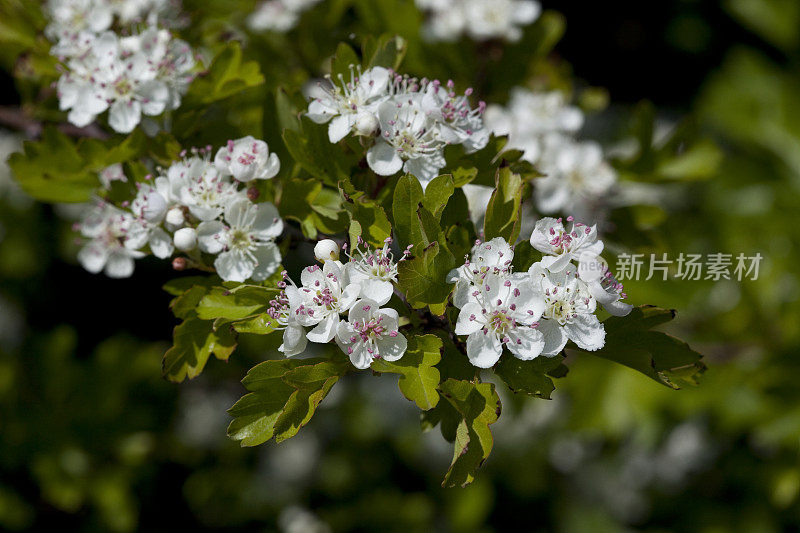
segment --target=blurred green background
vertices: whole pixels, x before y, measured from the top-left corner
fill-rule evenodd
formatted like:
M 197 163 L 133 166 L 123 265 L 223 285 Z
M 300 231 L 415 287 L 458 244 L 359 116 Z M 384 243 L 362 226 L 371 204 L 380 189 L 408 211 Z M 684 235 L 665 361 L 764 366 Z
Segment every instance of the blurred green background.
M 242 347 L 228 363 L 215 362 L 195 381 L 176 386 L 160 378 L 160 357 L 168 346 L 174 321 L 159 286 L 173 276 L 166 265 L 144 260 L 132 279 L 116 281 L 89 275 L 74 263 L 68 209 L 33 203 L 14 187 L 5 168 L 0 169 L 0 530 L 149 531 L 180 527 L 190 530 L 337 531 L 646 531 L 761 532 L 796 530 L 800 525 L 800 316 L 798 275 L 800 228 L 800 6 L 796 0 L 669 1 L 665 2 L 543 2 L 566 16 L 566 34 L 555 51 L 587 85 L 607 88 L 612 106 L 591 118 L 588 129 L 595 138 L 623 140 L 631 133 L 624 116 L 653 121 L 656 137 L 686 117 L 723 149 L 724 157 L 711 176 L 667 186 L 663 210 L 643 210 L 637 225 L 649 220 L 654 228 L 641 252 L 763 254 L 758 281 L 638 281 L 625 285 L 633 303 L 652 303 L 680 310 L 673 331 L 704 353 L 709 367 L 698 388 L 671 391 L 626 368 L 591 358 L 568 361 L 570 372 L 550 401 L 503 396 L 504 415 L 494 427 L 495 448 L 472 487 L 443 490 L 438 485 L 453 452 L 437 431 L 420 433 L 417 411 L 396 392 L 395 378 L 357 375 L 336 386 L 310 425 L 289 441 L 246 450 L 226 438 L 227 410 L 244 391 L 238 381 L 279 340 L 242 337 Z M 16 136 L 0 135 L 2 158 L 18 147 Z M 639 146 L 639 165 L 645 165 L 648 147 Z M 19 95 L 9 90 L 5 103 L 13 105 Z M 0 81 L 10 87 L 9 72 Z

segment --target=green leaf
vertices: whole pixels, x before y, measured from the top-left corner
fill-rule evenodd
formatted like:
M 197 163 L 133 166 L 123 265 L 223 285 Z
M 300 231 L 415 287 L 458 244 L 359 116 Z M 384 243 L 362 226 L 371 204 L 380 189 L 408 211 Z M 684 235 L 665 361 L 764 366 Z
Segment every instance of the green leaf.
M 362 45 L 364 64 L 365 68 L 371 68 L 375 66 L 380 66 L 394 70 L 398 69 L 406 53 L 408 45 L 407 41 L 402 37 L 398 35 L 383 34 L 377 40 L 371 37 L 367 38 Z
M 628 316 L 622 317 L 613 316 L 604 321 L 606 336 L 605 344 L 602 349 L 592 352 L 578 350 L 587 353 L 613 361 L 638 371 L 658 382 L 676 390 L 685 384 L 696 384 L 698 376 L 705 371 L 705 364 L 701 361 L 702 355 L 690 348 L 687 343 L 665 333 L 650 329 L 671 320 L 675 317 L 676 311 L 646 305 L 634 308 Z
M 212 322 L 194 318 L 189 318 L 174 329 L 173 338 L 174 345 L 165 353 L 162 365 L 163 375 L 172 382 L 182 382 L 186 377 L 192 379 L 201 373 L 212 353 L 220 360 L 227 360 L 236 347 L 235 335 L 228 329 L 224 328 L 214 331 Z
M 269 306 L 269 302 L 274 295 L 274 291 L 265 287 L 250 285 L 242 285 L 230 291 L 223 288 L 215 288 L 203 296 L 196 307 L 198 317 L 205 320 L 220 318 L 235 320 L 243 319 L 264 312 Z
M 349 179 L 351 168 L 355 162 L 352 155 L 348 156 L 336 145 L 329 142 L 327 131 L 327 125 L 314 124 L 306 118 L 303 122 L 303 133 L 290 129 L 284 130 L 283 135 L 284 144 L 296 163 L 313 177 L 329 185 L 336 187 L 340 181 Z
M 242 382 L 250 393 L 242 397 L 228 412 L 235 418 L 228 427 L 228 436 L 241 442 L 241 446 L 254 446 L 273 438 L 278 442 L 294 436 L 312 417 L 317 407 L 340 377 L 351 369 L 347 359 L 329 360 L 312 359 L 300 360 L 287 360 L 267 361 L 252 368 Z
M 406 295 L 408 303 L 416 309 L 429 305 L 433 314 L 440 315 L 444 313 L 445 305 L 454 286 L 445 282 L 446 276 L 456 264 L 454 257 L 445 247 L 441 247 L 438 242 L 433 242 L 419 254 L 399 263 L 398 268 L 398 286 Z
M 341 192 L 344 199 L 343 206 L 350 216 L 351 224 L 351 242 L 354 235 L 353 231 L 358 231 L 354 236 L 360 235 L 367 242 L 373 246 L 380 247 L 384 246 L 384 241 L 392 235 L 392 227 L 382 207 L 374 202 L 363 197 L 355 198 Z M 358 227 L 352 224 L 357 223 Z
M 399 178 L 395 188 L 392 204 L 392 214 L 395 235 L 401 248 L 405 248 L 409 245 L 418 245 L 422 243 L 423 239 L 418 211 L 420 206 L 424 199 L 424 193 L 418 180 L 412 176 L 407 174 Z
M 422 202 L 425 208 L 433 214 L 437 221 L 441 220 L 442 214 L 450 198 L 454 192 L 454 182 L 452 176 L 444 174 L 434 178 L 428 185 L 425 191 L 424 198 Z
M 519 175 L 512 173 L 511 168 L 505 167 L 497 171 L 495 189 L 489 201 L 486 212 L 484 226 L 484 234 L 487 241 L 497 237 L 502 237 L 511 244 L 515 243 L 520 231 L 520 210 L 523 182 Z
M 183 101 L 182 108 L 201 107 L 225 99 L 252 87 L 258 86 L 264 83 L 264 78 L 260 71 L 258 63 L 254 61 L 243 61 L 241 47 L 238 42 L 231 42 L 215 56 L 207 72 L 200 75 L 192 83 Z
M 439 395 L 436 389 L 439 384 L 440 378 L 439 370 L 433 365 L 439 363 L 441 356 L 440 351 L 443 341 L 434 335 L 423 335 L 421 336 L 411 336 L 408 340 L 408 347 L 402 358 L 393 362 L 377 359 L 370 365 L 373 371 L 384 373 L 386 372 L 400 374 L 398 384 L 401 391 L 408 400 L 415 402 L 420 409 L 428 410 L 436 406 L 439 400 Z
M 501 405 L 493 384 L 489 383 L 477 383 L 449 379 L 441 384 L 440 389 L 441 393 L 459 414 L 461 418 L 456 430 L 453 460 L 442 484 L 443 487 L 465 486 L 473 481 L 477 470 L 489 456 L 493 445 L 493 439 L 489 426 L 498 420 L 501 410 Z
M 351 68 L 360 65 L 361 61 L 351 46 L 346 43 L 339 43 L 337 47 L 336 52 L 331 61 L 331 77 L 334 83 L 337 83 L 339 76 L 342 76 L 344 80 L 349 82 L 351 74 Z
M 513 392 L 519 392 L 541 398 L 548 399 L 555 388 L 554 384 L 547 374 L 561 366 L 563 357 L 549 357 L 541 356 L 529 361 L 523 361 L 506 353 L 494 367 L 495 372 Z

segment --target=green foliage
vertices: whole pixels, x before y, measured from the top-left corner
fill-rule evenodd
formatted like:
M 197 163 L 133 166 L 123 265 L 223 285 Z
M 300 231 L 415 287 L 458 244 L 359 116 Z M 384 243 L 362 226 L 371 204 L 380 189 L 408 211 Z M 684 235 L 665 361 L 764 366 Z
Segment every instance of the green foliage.
M 252 368 L 242 382 L 249 392 L 228 411 L 234 419 L 228 427 L 228 436 L 241 442 L 241 446 L 255 446 L 273 438 L 278 442 L 291 438 L 310 420 L 316 409 L 336 382 L 351 368 L 347 359 L 339 360 L 306 359 L 266 361 Z
M 474 480 L 476 471 L 488 457 L 493 445 L 493 438 L 489 427 L 500 417 L 501 405 L 493 384 L 451 380 L 441 383 L 441 393 L 454 409 L 460 419 L 457 425 L 453 460 L 442 484 L 445 487 L 465 486 Z
M 561 377 L 565 374 L 566 367 L 561 363 L 562 358 L 558 356 L 550 358 L 541 356 L 529 361 L 525 361 L 512 357 L 506 356 L 501 358 L 494 368 L 495 373 L 501 378 L 512 391 L 519 392 L 540 398 L 549 399 L 555 387 L 549 376 L 556 377 Z
M 183 109 L 199 107 L 223 100 L 250 88 L 264 84 L 264 79 L 257 62 L 244 60 L 241 47 L 238 42 L 230 42 L 213 59 L 207 71 L 199 75 L 191 84 L 182 104 Z
M 109 165 L 134 159 L 143 152 L 145 145 L 145 136 L 140 130 L 136 130 L 121 142 L 117 137 L 105 142 L 90 138 L 83 138 L 75 142 L 54 127 L 48 127 L 43 130 L 42 140 L 34 142 L 25 142 L 25 153 L 16 153 L 11 156 L 8 163 L 24 191 L 38 200 L 49 202 L 80 202 L 87 201 L 98 187 L 98 172 Z
M 189 318 L 176 327 L 173 334 L 174 344 L 164 355 L 162 372 L 169 381 L 180 382 L 187 378 L 191 379 L 199 375 L 203 370 L 212 352 L 218 360 L 227 360 L 236 347 L 236 337 L 228 328 L 221 328 L 215 331 L 212 322 L 194 318 Z
M 677 312 L 652 306 L 638 306 L 626 317 L 609 317 L 604 323 L 606 334 L 605 346 L 596 352 L 586 352 L 621 364 L 638 371 L 658 382 L 677 390 L 682 384 L 696 384 L 697 377 L 705 371 L 705 364 L 700 361 L 702 355 L 690 348 L 687 343 L 665 333 L 653 330 L 651 328 L 673 320 Z
M 439 370 L 434 366 L 440 362 L 441 358 L 440 350 L 442 346 L 442 341 L 433 334 L 416 336 L 409 339 L 407 351 L 400 360 L 392 362 L 380 359 L 374 361 L 371 367 L 374 372 L 400 374 L 399 387 L 404 396 L 409 400 L 414 402 L 423 411 L 434 408 L 440 400 L 437 390 L 440 380 Z
M 495 189 L 489 201 L 485 215 L 484 232 L 486 240 L 490 240 L 496 237 L 501 237 L 511 243 L 515 243 L 520 231 L 520 208 L 524 183 L 519 175 L 513 173 L 509 167 L 505 167 L 498 170 L 496 180 Z

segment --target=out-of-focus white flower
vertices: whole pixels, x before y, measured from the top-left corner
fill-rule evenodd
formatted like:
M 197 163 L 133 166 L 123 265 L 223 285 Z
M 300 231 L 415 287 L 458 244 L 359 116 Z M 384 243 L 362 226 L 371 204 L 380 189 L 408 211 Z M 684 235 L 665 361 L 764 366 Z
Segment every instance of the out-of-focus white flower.
M 236 140 L 229 140 L 226 146 L 217 151 L 214 161 L 216 167 L 220 173 L 230 175 L 239 182 L 246 182 L 258 179 L 271 179 L 280 171 L 280 162 L 277 154 L 269 152 L 267 143 L 251 136 L 247 136 Z
M 336 342 L 344 352 L 348 354 L 352 363 L 356 368 L 365 369 L 369 367 L 375 359 L 382 359 L 388 361 L 395 361 L 401 358 L 407 349 L 407 339 L 398 331 L 399 325 L 399 317 L 396 310 L 389 308 L 381 309 L 377 302 L 367 299 L 361 299 L 354 303 L 348 314 L 348 320 L 339 322 L 336 334 Z
M 167 203 L 163 196 L 152 185 L 140 186 L 137 195 L 131 205 L 131 210 L 135 218 L 128 230 L 128 234 L 125 244 L 129 249 L 136 250 L 148 245 L 155 256 L 162 259 L 170 256 L 174 250 L 173 241 L 160 225 L 164 220 L 167 210 Z
M 564 94 L 560 91 L 536 92 L 517 87 L 511 90 L 511 97 L 506 108 L 493 103 L 487 107 L 484 117 L 487 127 L 496 135 L 508 135 L 508 148 L 516 148 L 524 151 L 524 159 L 534 164 L 540 160 L 544 151 L 543 141 L 546 136 L 555 133 L 570 135 L 575 133 L 582 127 L 584 120 L 582 111 L 578 108 L 567 104 Z
M 541 161 L 540 170 L 547 176 L 534 181 L 536 206 L 541 212 L 546 214 L 572 212 L 585 219 L 590 217 L 595 203 L 604 203 L 604 197 L 608 195 L 617 180 L 617 175 L 613 168 L 604 160 L 602 150 L 596 142 L 578 142 L 559 137 L 553 140 L 552 149 L 547 150 Z
M 537 19 L 541 11 L 539 3 L 532 0 L 417 0 L 416 4 L 421 9 L 429 12 L 429 17 L 423 30 L 423 35 L 431 41 L 453 41 L 463 33 L 475 40 L 481 41 L 498 38 L 513 41 L 519 40 L 522 35 L 521 26 L 529 25 Z
M 491 131 L 485 127 L 482 116 L 486 108 L 485 102 L 481 101 L 477 107 L 473 109 L 468 98 L 473 92 L 471 88 L 467 89 L 463 95 L 458 95 L 454 90 L 454 84 L 452 80 L 448 81 L 446 87 L 442 87 L 438 79 L 428 84 L 422 101 L 422 105 L 426 112 L 439 123 L 439 135 L 449 144 L 463 144 L 467 153 L 472 153 L 485 147 L 488 143 Z
M 103 188 L 108 189 L 111 187 L 111 182 L 116 181 L 128 182 L 127 177 L 126 177 L 121 163 L 117 163 L 109 166 L 100 171 L 99 178 Z
M 295 27 L 302 12 L 312 7 L 322 0 L 266 0 L 258 5 L 256 9 L 248 18 L 248 26 L 255 31 L 272 31 L 280 33 L 287 32 Z
M 281 258 L 278 248 L 273 241 L 283 231 L 283 223 L 275 206 L 270 203 L 251 204 L 246 198 L 227 205 L 224 211 L 225 224 L 217 220 L 204 221 L 197 227 L 198 245 L 202 251 L 213 254 L 219 254 L 213 263 L 222 280 L 243 282 L 250 278 L 261 282 L 277 271 Z
M 78 253 L 78 260 L 85 269 L 92 273 L 98 273 L 104 271 L 107 276 L 113 278 L 122 278 L 129 277 L 134 271 L 134 259 L 145 256 L 143 252 L 126 248 L 125 243 L 129 230 L 134 222 L 134 216 L 104 202 L 98 202 L 88 211 L 82 220 L 77 226 L 80 232 L 88 241 Z

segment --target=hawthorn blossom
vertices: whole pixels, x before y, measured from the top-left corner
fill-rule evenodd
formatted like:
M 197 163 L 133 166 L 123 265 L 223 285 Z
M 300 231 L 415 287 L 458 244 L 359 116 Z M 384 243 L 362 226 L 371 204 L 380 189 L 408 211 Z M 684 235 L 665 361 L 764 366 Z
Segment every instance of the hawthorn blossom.
M 617 175 L 613 168 L 604 160 L 602 150 L 598 144 L 593 142 L 578 142 L 570 140 L 559 139 L 542 159 L 540 169 L 546 176 L 534 181 L 536 206 L 542 213 L 573 212 L 586 216 L 595 203 L 600 203 L 616 183 Z
M 487 274 L 504 275 L 510 274 L 514 253 L 512 248 L 505 239 L 497 237 L 488 242 L 476 241 L 471 251 L 471 255 L 463 265 L 450 271 L 447 277 L 447 283 L 456 283 L 453 301 L 455 306 L 461 308 L 474 298 L 473 294 L 475 287 L 483 284 L 483 280 Z
M 456 335 L 468 335 L 466 348 L 468 358 L 473 365 L 482 368 L 489 368 L 499 360 L 504 346 L 516 357 L 522 360 L 530 360 L 540 355 L 545 347 L 545 342 L 542 334 L 537 328 L 539 319 L 545 308 L 544 301 L 528 280 L 514 279 L 493 272 L 486 274 L 476 288 L 474 297 L 461 308 L 455 329 Z
M 542 353 L 548 356 L 553 356 L 559 353 L 570 339 L 580 348 L 590 351 L 598 350 L 604 346 L 605 332 L 603 325 L 595 315 L 596 301 L 588 286 L 573 268 L 567 268 L 557 272 L 553 272 L 537 262 L 529 270 L 531 282 L 544 299 L 545 305 L 538 327 L 542 334 L 545 344 Z
M 371 249 L 359 235 L 356 249 L 351 255 L 351 259 L 344 267 L 347 278 L 350 282 L 358 284 L 360 288 L 359 296 L 375 301 L 380 305 L 386 304 L 392 296 L 398 273 L 397 264 L 390 249 L 392 238 L 387 238 L 384 242 L 384 247 L 377 249 Z M 410 253 L 410 246 L 403 253 L 402 262 Z M 364 246 L 363 251 L 360 246 Z
M 225 224 L 217 220 L 204 221 L 197 228 L 198 247 L 204 252 L 218 255 L 214 262 L 218 274 L 223 280 L 242 282 L 250 278 L 256 281 L 263 281 L 276 271 L 281 261 L 280 252 L 273 241 L 283 231 L 283 223 L 275 206 L 270 203 L 251 204 L 246 198 L 226 205 L 224 212 Z
M 194 63 L 191 50 L 186 43 L 173 39 L 168 31 L 151 26 L 140 33 L 121 38 L 111 31 L 95 34 L 84 32 L 66 38 L 52 49 L 51 53 L 60 57 L 65 69 L 57 84 L 60 109 L 69 111 L 68 120 L 79 127 L 86 126 L 104 111 L 109 110 L 109 124 L 116 132 L 129 133 L 140 123 L 142 115 L 154 116 L 162 114 L 166 110 L 175 109 L 180 103 L 180 95 L 186 91 L 191 80 Z
M 305 350 L 308 341 L 305 329 L 295 320 L 294 316 L 291 312 L 291 306 L 285 290 L 287 286 L 286 281 L 282 281 L 277 283 L 282 290 L 274 299 L 270 301 L 270 307 L 267 312 L 271 319 L 276 330 L 283 330 L 283 341 L 278 350 L 288 357 L 300 354 Z M 287 279 L 287 273 L 283 271 L 284 279 Z
M 338 85 L 328 78 L 328 86 L 319 85 L 325 93 L 311 101 L 306 115 L 313 121 L 319 124 L 329 123 L 328 133 L 330 142 L 337 143 L 354 130 L 358 135 L 372 135 L 378 126 L 377 113 L 378 107 L 389 95 L 390 72 L 382 67 L 374 67 L 362 72 L 360 67 L 350 66 L 350 80 L 346 81 L 342 75 L 338 75 Z
M 348 354 L 353 365 L 359 369 L 367 369 L 375 359 L 381 359 L 392 362 L 400 359 L 405 353 L 407 346 L 407 340 L 399 331 L 399 315 L 394 309 L 388 308 L 381 309 L 379 304 L 373 300 L 367 299 L 360 299 L 354 303 L 348 314 L 348 320 L 339 322 L 336 334 L 336 341 L 344 353 Z
M 134 222 L 133 216 L 111 205 L 101 201 L 96 203 L 76 226 L 80 232 L 88 241 L 78 253 L 77 259 L 87 271 L 94 274 L 104 271 L 107 276 L 113 278 L 122 278 L 129 277 L 134 271 L 134 259 L 145 256 L 143 252 L 129 249 L 125 245 L 129 229 Z
M 473 153 L 485 147 L 488 143 L 490 135 L 490 130 L 484 126 L 482 116 L 486 108 L 485 102 L 480 101 L 478 107 L 473 109 L 468 98 L 474 91 L 469 87 L 462 96 L 454 92 L 454 82 L 450 79 L 444 89 L 438 79 L 428 84 L 422 103 L 423 109 L 440 124 L 439 131 L 440 136 L 450 144 L 463 144 L 467 153 Z
M 330 260 L 333 261 L 339 261 L 340 249 L 337 243 L 330 239 L 324 239 L 319 241 L 318 241 L 314 248 L 314 254 L 316 259 L 321 262 Z
M 112 181 L 128 182 L 127 177 L 126 177 L 121 163 L 115 163 L 101 170 L 99 174 L 99 179 L 104 189 L 110 189 Z
M 324 262 L 323 266 L 313 265 L 304 269 L 301 274 L 301 287 L 291 285 L 286 287 L 286 293 L 291 310 L 290 314 L 292 319 L 301 326 L 308 327 L 315 326 L 306 335 L 309 341 L 320 343 L 327 343 L 333 339 L 339 326 L 340 314 L 348 311 L 358 298 L 360 286 L 347 280 L 341 267 L 336 261 L 329 260 Z
M 530 238 L 531 245 L 537 250 L 545 254 L 541 262 L 542 266 L 554 272 L 558 272 L 570 265 L 570 261 L 583 262 L 595 260 L 604 249 L 604 241 L 598 240 L 596 225 L 590 226 L 577 222 L 570 215 L 567 219 L 567 227 L 560 218 L 545 217 L 537 221 Z
M 381 134 L 375 145 L 367 153 L 366 159 L 371 169 L 377 174 L 387 176 L 393 175 L 402 169 L 418 178 L 424 190 L 429 182 L 434 179 L 446 164 L 443 153 L 443 149 L 447 143 L 441 136 L 435 120 L 422 108 L 422 97 L 418 95 L 398 95 L 378 106 L 378 112 Z
M 177 188 L 179 202 L 188 208 L 193 216 L 202 221 L 212 221 L 221 215 L 229 204 L 235 203 L 245 197 L 239 190 L 236 184 L 232 182 L 228 176 L 221 174 L 217 168 L 204 158 L 194 156 L 172 166 L 167 177 L 170 182 L 170 187 L 173 191 Z
M 155 187 L 148 185 L 140 186 L 137 195 L 131 205 L 134 219 L 128 231 L 128 237 L 125 244 L 129 249 L 137 250 L 148 244 L 154 256 L 162 259 L 171 256 L 174 250 L 173 240 L 160 225 L 163 221 L 167 212 L 167 202 Z
M 600 303 L 606 311 L 615 316 L 625 316 L 629 314 L 633 307 L 632 305 L 621 301 L 627 296 L 624 290 L 623 284 L 618 281 L 606 265 L 603 265 L 603 269 L 600 276 L 596 279 L 587 282 L 589 291 L 599 304 Z
M 236 140 L 229 140 L 226 146 L 218 150 L 214 160 L 214 164 L 220 173 L 230 175 L 239 182 L 246 182 L 273 178 L 280 171 L 280 162 L 277 154 L 269 152 L 267 143 L 251 136 L 247 136 Z

